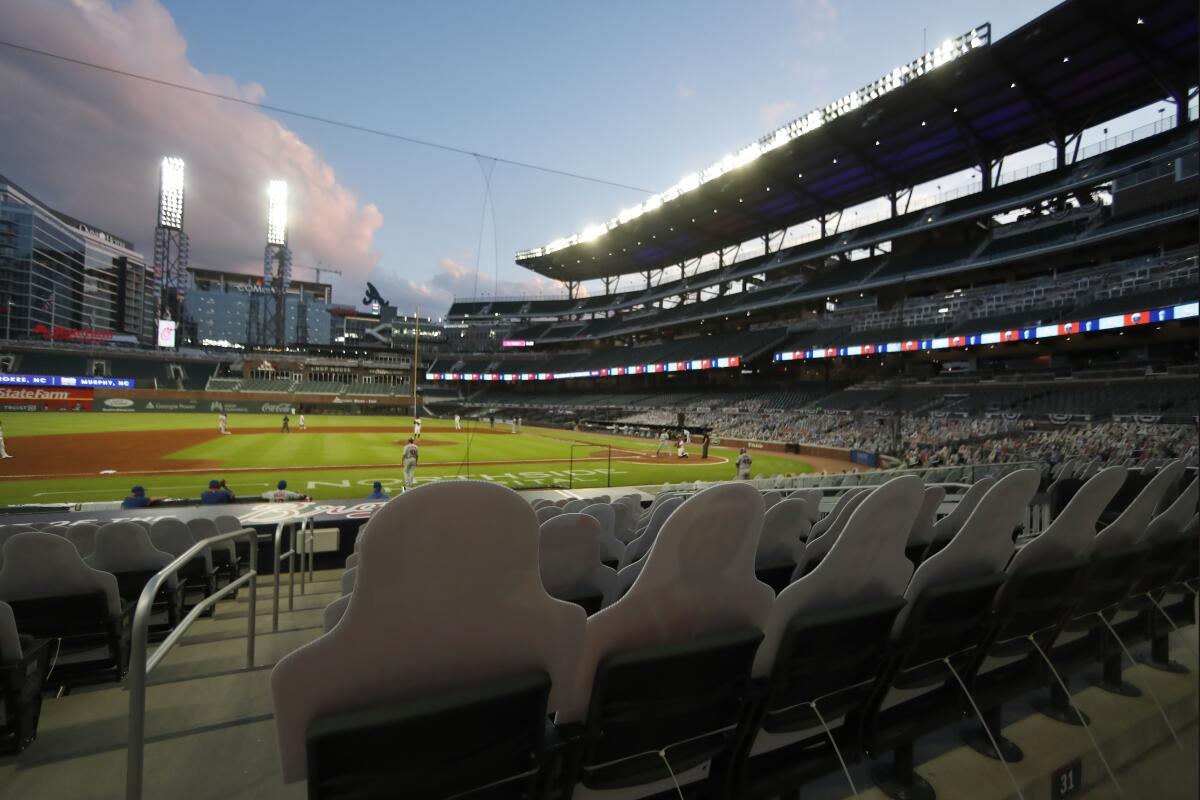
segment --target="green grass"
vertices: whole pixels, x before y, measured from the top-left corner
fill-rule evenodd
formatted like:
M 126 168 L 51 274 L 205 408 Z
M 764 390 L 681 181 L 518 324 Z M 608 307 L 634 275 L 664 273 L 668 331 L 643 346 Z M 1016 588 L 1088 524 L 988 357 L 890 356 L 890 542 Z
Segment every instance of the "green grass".
M 95 477 L 0 480 L 0 504 L 97 501 L 123 498 L 131 485 L 142 484 L 152 496 L 196 497 L 211 477 L 224 477 L 238 495 L 259 494 L 286 477 L 291 488 L 309 493 L 317 499 L 341 499 L 366 496 L 374 479 L 396 487 L 401 484 L 400 445 L 412 431 L 411 417 L 307 417 L 308 431 L 300 432 L 293 416 L 291 435 L 278 433 L 279 415 L 230 415 L 231 436 L 217 436 L 215 414 L 129 413 L 42 413 L 9 415 L 4 421 L 10 453 L 30 452 L 40 435 L 103 432 L 169 436 L 172 431 L 213 431 L 213 439 L 171 452 L 166 458 L 189 470 L 188 460 L 210 461 L 223 466 L 199 473 L 98 475 L 104 464 L 78 464 L 72 468 L 81 473 L 96 471 Z M 656 445 L 648 440 L 529 427 L 515 436 L 499 423 L 495 433 L 451 432 L 452 421 L 426 418 L 417 481 L 471 477 L 524 487 L 557 485 L 581 488 L 639 485 L 734 478 L 734 449 L 711 447 L 709 462 L 699 460 L 700 445 L 690 446 L 688 462 L 665 456 L 655 464 L 620 461 L 628 451 L 652 454 Z M 793 458 L 755 452 L 754 475 L 811 472 L 811 465 Z M 593 460 L 605 444 L 614 447 L 611 469 L 606 459 Z M 382 428 L 386 431 L 334 432 L 329 428 Z M 266 468 L 270 471 L 246 472 L 237 468 Z M 254 428 L 270 428 L 270 433 L 249 433 Z M 487 464 L 502 461 L 520 461 L 515 464 Z

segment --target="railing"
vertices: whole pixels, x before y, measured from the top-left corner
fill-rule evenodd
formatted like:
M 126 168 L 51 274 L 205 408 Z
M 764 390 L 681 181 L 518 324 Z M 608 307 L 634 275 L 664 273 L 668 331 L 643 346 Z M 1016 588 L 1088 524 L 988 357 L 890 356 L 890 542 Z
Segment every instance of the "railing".
M 286 558 L 288 565 L 288 611 L 294 610 L 296 566 L 296 556 L 300 555 L 301 567 L 300 571 L 301 583 L 300 592 L 305 595 L 307 582 L 311 582 L 313 574 L 313 525 L 311 516 L 299 520 L 300 550 L 297 550 L 297 520 L 279 522 L 274 533 L 274 547 L 272 628 L 273 632 L 278 632 L 281 586 L 280 565 Z M 281 552 L 282 538 L 285 526 L 291 535 L 288 550 Z
M 251 527 L 202 539 L 157 573 L 148 581 L 137 602 L 132 625 L 130 664 L 128 674 L 129 707 L 126 800 L 140 800 L 143 792 L 145 733 L 146 681 L 149 674 L 162 660 L 196 619 L 220 600 L 248 584 L 246 669 L 253 667 L 255 649 L 257 570 L 257 532 Z M 148 654 L 148 629 L 153 604 L 162 583 L 212 545 L 244 537 L 250 541 L 249 571 L 195 605 L 155 650 L 152 656 Z

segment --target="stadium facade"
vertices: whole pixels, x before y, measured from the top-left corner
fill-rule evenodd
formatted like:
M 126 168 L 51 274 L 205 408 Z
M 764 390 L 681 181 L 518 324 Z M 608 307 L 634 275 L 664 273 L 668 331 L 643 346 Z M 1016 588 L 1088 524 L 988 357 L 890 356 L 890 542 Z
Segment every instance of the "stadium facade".
M 155 340 L 158 283 L 152 267 L 147 267 L 144 256 L 130 242 L 52 208 L 0 174 L 0 312 L 5 313 L 4 334 L 11 339 L 112 340 L 149 344 Z
M 263 286 L 263 276 L 206 269 L 190 268 L 191 286 L 187 296 L 187 314 L 196 326 L 195 335 L 199 343 L 219 346 L 222 342 L 240 344 L 251 341 L 250 321 L 255 300 L 270 295 L 270 290 Z M 285 291 L 284 302 L 286 343 L 290 345 L 302 344 L 329 345 L 339 333 L 341 317 L 334 310 L 344 311 L 348 307 L 332 304 L 332 288 L 329 284 L 292 280 Z M 298 341 L 298 331 L 308 330 L 305 342 Z M 306 316 L 307 326 L 297 325 L 301 313 Z

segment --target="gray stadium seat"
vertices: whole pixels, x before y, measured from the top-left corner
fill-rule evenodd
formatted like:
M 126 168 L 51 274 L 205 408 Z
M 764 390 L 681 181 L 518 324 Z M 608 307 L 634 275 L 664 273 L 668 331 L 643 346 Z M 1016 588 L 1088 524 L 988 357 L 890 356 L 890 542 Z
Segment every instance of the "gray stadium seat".
M 584 514 L 561 514 L 541 524 L 540 529 L 539 563 L 543 584 L 550 596 L 577 604 L 590 615 L 611 604 L 616 598 L 617 572 L 601 563 L 600 552 L 602 531 L 600 523 L 595 517 Z

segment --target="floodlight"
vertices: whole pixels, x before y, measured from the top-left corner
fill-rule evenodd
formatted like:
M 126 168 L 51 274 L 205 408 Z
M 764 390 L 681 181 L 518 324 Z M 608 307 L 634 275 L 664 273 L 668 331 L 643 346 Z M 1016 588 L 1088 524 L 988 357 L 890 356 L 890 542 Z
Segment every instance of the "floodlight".
M 158 224 L 162 227 L 178 229 L 182 229 L 184 200 L 184 161 L 177 157 L 163 157 L 160 169 L 160 190 Z
M 287 242 L 288 190 L 286 181 L 280 180 L 274 180 L 269 183 L 268 190 L 268 221 L 267 244 L 286 246 Z

